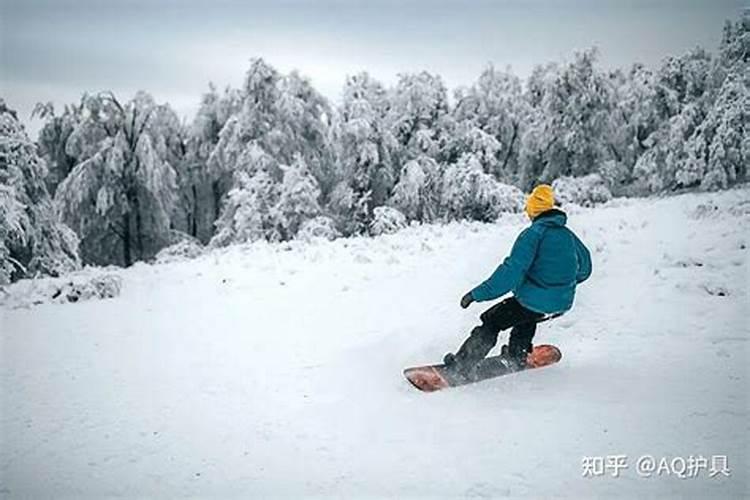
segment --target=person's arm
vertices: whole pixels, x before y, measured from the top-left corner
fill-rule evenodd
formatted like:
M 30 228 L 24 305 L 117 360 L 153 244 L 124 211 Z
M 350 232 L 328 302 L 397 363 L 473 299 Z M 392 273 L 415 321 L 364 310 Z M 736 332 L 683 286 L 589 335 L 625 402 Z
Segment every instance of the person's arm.
M 578 265 L 576 276 L 576 282 L 581 283 L 589 278 L 592 272 L 592 264 L 590 252 L 577 236 L 573 234 Z
M 510 254 L 489 278 L 475 288 L 470 293 L 472 298 L 476 301 L 486 301 L 495 299 L 514 289 L 524 278 L 534 259 L 538 245 L 539 234 L 527 227 L 518 237 L 514 244 Z

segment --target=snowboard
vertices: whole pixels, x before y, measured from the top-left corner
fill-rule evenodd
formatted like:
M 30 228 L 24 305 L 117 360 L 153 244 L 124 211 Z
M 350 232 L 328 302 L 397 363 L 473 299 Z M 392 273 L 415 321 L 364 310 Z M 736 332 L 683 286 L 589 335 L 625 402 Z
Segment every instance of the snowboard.
M 562 355 L 559 349 L 552 345 L 536 345 L 528 356 L 526 367 L 520 370 L 513 370 L 508 367 L 500 355 L 488 357 L 479 362 L 470 375 L 460 373 L 454 368 L 448 367 L 442 364 L 419 366 L 405 369 L 403 373 L 407 380 L 418 389 L 424 392 L 431 392 L 453 387 L 469 384 L 505 375 L 542 367 L 554 364 L 560 361 Z

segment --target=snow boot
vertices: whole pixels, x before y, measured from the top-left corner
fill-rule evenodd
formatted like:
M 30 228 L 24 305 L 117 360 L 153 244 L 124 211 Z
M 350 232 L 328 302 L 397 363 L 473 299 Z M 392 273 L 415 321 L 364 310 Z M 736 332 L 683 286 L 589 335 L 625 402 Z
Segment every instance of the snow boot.
M 516 346 L 502 345 L 500 354 L 502 362 L 512 371 L 520 371 L 527 368 L 527 360 L 528 356 L 531 351 L 531 346 L 528 347 L 528 350 L 524 348 L 520 348 Z
M 455 354 L 454 354 L 450 352 L 444 356 L 443 360 L 443 364 L 449 367 L 455 365 L 456 361 L 456 359 Z

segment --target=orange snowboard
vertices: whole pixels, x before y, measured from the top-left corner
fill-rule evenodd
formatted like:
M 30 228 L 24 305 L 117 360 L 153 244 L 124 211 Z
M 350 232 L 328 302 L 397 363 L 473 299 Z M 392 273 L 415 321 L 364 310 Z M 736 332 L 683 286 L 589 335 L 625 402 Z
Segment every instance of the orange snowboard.
M 430 392 L 452 387 L 473 383 L 507 374 L 514 373 L 504 362 L 500 356 L 494 356 L 483 359 L 476 367 L 470 375 L 462 374 L 442 364 L 421 366 L 404 369 L 404 375 L 409 382 L 421 391 Z M 539 368 L 559 362 L 562 356 L 559 349 L 552 345 L 539 345 L 534 347 L 527 359 L 527 366 L 524 370 Z

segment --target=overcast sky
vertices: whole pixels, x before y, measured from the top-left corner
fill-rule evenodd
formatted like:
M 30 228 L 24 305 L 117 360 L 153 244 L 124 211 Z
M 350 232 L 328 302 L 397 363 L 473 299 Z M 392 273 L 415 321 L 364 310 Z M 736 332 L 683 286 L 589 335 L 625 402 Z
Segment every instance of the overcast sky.
M 471 83 L 489 62 L 501 67 L 508 65 L 521 77 L 527 76 L 534 64 L 569 58 L 574 50 L 598 45 L 604 67 L 627 66 L 637 60 L 655 67 L 666 55 L 679 54 L 699 44 L 715 51 L 725 19 L 736 19 L 750 0 L 671 0 L 653 1 L 601 0 L 573 1 L 553 0 L 443 1 L 439 0 L 363 1 L 270 1 L 263 2 L 171 0 L 0 0 L 0 92 L 26 123 L 35 101 L 52 101 L 57 105 L 78 100 L 82 92 L 110 89 L 127 98 L 140 88 L 151 92 L 159 102 L 169 101 L 181 115 L 190 118 L 210 80 L 220 86 L 240 84 L 250 58 L 260 56 L 283 72 L 296 68 L 311 78 L 315 86 L 328 97 L 337 101 L 346 75 L 363 69 L 389 85 L 397 73 L 424 69 L 442 75 L 449 87 Z M 39 124 L 31 124 L 30 130 L 35 134 Z

